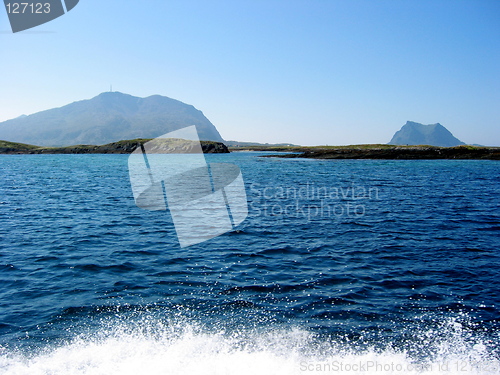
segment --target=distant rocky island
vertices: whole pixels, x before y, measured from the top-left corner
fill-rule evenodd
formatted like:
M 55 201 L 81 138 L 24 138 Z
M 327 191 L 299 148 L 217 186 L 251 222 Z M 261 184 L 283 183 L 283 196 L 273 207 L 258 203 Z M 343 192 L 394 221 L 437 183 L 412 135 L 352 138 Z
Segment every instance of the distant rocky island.
M 174 99 L 158 95 L 142 98 L 118 92 L 105 92 L 91 99 L 79 101 L 61 107 L 43 111 L 27 116 L 22 116 L 0 123 L 0 139 L 20 143 L 51 147 L 57 147 L 69 145 L 101 145 L 128 139 L 147 138 L 155 138 L 167 133 L 195 124 L 200 140 L 222 142 L 223 140 L 216 128 L 202 113 L 194 107 Z
M 391 145 L 426 145 L 442 147 L 449 147 L 465 145 L 465 143 L 454 137 L 452 133 L 442 125 L 438 123 L 434 124 L 426 125 L 410 121 L 407 121 L 405 125 L 398 131 L 394 135 L 389 143 Z
M 147 142 L 151 141 L 151 139 L 135 139 L 131 140 L 125 140 L 102 145 L 80 145 L 61 147 L 47 147 L 4 141 L 0 141 L 0 154 L 129 154 L 139 147 Z M 203 153 L 229 153 L 228 148 L 222 142 L 208 141 L 200 141 Z

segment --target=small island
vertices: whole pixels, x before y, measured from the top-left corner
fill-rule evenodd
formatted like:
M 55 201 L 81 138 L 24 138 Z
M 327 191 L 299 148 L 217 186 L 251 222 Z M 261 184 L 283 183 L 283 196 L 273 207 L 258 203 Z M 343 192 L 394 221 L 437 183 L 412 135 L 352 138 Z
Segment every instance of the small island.
M 6 141 L 0 141 L 0 154 L 129 154 L 142 145 L 152 140 L 150 139 L 141 139 L 124 140 L 103 145 L 79 145 L 60 147 L 45 147 Z M 229 153 L 228 148 L 222 142 L 210 141 L 200 141 L 203 153 Z

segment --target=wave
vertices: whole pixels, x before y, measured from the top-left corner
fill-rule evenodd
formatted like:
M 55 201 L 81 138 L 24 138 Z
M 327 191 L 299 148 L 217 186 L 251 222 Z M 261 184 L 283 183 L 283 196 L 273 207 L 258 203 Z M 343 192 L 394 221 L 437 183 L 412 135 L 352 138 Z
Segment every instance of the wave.
M 497 374 L 500 370 L 500 358 L 491 339 L 481 339 L 454 318 L 444 322 L 439 333 L 432 330 L 424 332 L 414 332 L 421 351 L 404 350 L 404 345 L 387 343 L 384 348 L 372 346 L 361 347 L 355 342 L 322 337 L 308 330 L 296 327 L 252 328 L 227 330 L 223 329 L 214 330 L 192 320 L 182 319 L 167 321 L 152 317 L 143 316 L 134 320 L 115 318 L 102 323 L 100 329 L 76 335 L 69 341 L 27 352 L 19 349 L 0 347 L 0 374 L 30 375 L 145 374 L 253 374 L 369 374 Z

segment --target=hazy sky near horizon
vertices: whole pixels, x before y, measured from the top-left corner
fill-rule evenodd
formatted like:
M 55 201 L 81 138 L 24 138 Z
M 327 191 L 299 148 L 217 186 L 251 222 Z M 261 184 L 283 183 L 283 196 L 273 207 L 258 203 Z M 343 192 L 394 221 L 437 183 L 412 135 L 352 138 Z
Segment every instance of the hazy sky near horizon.
M 387 143 L 407 120 L 428 124 L 439 122 L 464 142 L 500 146 L 500 0 L 345 0 L 247 0 L 235 1 L 199 0 L 81 0 L 75 8 L 60 18 L 27 31 L 12 34 L 5 9 L 0 9 L 0 121 L 93 97 L 113 86 L 113 90 L 141 97 L 158 94 L 180 100 L 201 110 L 217 128 L 224 139 L 275 143 L 288 142 L 305 145 L 330 144 Z

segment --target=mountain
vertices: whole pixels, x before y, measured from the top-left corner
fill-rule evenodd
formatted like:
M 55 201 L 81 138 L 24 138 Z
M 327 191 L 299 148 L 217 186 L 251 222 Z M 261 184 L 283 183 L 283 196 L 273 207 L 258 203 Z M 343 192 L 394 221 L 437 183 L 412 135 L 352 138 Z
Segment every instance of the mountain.
M 30 115 L 9 120 L 0 123 L 0 139 L 7 141 L 34 144 L 41 146 L 65 146 L 82 144 L 101 145 L 126 139 L 147 138 L 154 138 L 175 130 L 192 125 L 196 125 L 200 140 L 217 141 L 223 141 L 215 126 L 198 110 L 191 105 L 166 97 L 158 95 L 141 98 L 118 92 L 105 92 L 91 99 L 79 101 L 57 108 L 47 110 Z
M 429 125 L 425 125 L 407 120 L 407 123 L 398 131 L 394 135 L 389 144 L 394 145 L 427 145 L 445 147 L 450 147 L 466 144 L 453 136 L 445 127 L 438 123 Z

